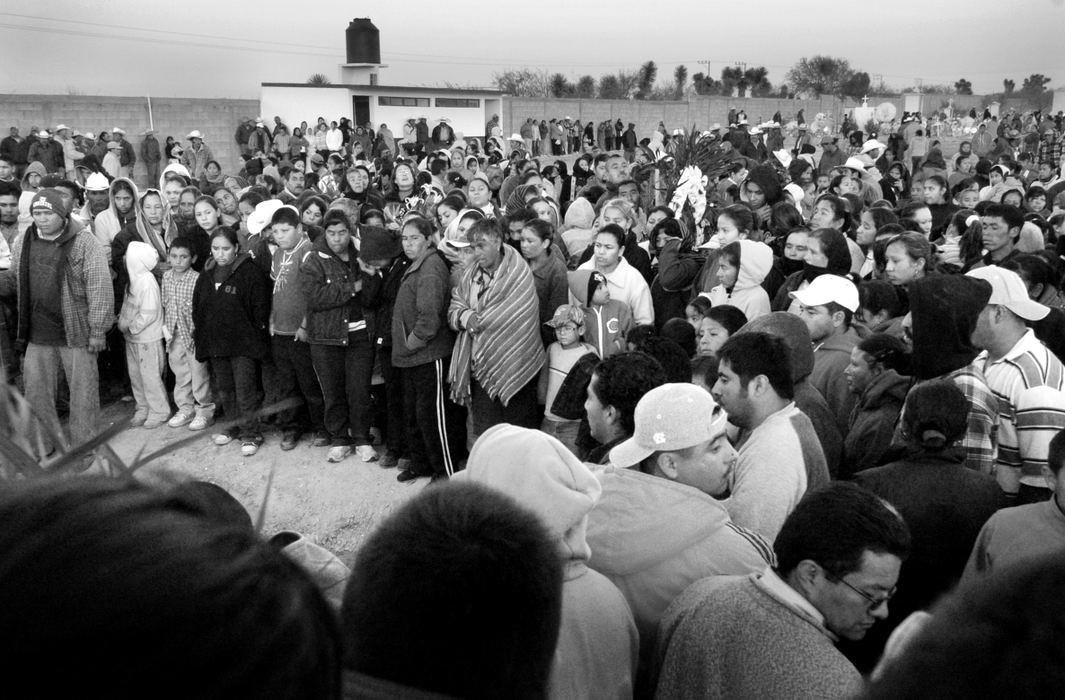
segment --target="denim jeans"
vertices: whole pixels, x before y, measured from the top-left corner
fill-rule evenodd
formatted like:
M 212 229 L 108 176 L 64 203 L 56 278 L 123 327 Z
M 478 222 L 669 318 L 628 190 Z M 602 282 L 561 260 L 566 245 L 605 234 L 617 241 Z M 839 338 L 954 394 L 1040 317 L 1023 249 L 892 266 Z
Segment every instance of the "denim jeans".
M 60 426 L 56 408 L 56 397 L 60 370 L 66 378 L 70 393 L 69 436 L 73 446 L 87 441 L 96 434 L 100 412 L 97 355 L 89 351 L 87 347 L 76 348 L 29 343 L 25 354 L 23 370 L 24 376 L 25 396 L 40 421 L 59 430 Z M 46 435 L 41 434 L 46 450 L 59 446 L 53 445 Z

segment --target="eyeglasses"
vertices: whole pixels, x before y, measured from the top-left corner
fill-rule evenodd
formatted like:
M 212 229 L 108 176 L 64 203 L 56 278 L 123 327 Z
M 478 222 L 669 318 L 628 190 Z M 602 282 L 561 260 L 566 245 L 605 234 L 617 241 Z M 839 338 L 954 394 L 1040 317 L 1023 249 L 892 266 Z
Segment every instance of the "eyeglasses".
M 841 577 L 834 576 L 826 571 L 826 577 L 832 580 L 843 584 L 867 601 L 868 605 L 868 611 L 871 612 L 886 604 L 893 598 L 897 591 L 897 587 L 893 587 L 888 593 L 881 597 L 875 598 L 867 593 L 849 583 Z

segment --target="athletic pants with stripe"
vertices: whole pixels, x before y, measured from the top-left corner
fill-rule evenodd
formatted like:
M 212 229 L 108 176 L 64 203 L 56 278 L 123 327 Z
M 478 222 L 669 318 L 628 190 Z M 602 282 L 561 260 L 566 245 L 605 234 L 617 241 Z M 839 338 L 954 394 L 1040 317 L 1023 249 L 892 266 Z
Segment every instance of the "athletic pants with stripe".
M 437 474 L 451 476 L 459 469 L 459 460 L 465 456 L 465 409 L 450 400 L 447 380 L 450 356 L 424 364 L 399 370 L 403 380 L 405 413 L 407 421 L 411 462 L 410 470 L 420 474 Z

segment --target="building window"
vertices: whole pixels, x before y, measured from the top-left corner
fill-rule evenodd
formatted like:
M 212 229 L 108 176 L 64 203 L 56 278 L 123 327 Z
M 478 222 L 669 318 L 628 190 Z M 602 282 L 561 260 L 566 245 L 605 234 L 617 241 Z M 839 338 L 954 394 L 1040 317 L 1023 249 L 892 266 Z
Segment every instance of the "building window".
M 430 107 L 430 100 L 426 98 L 379 96 L 378 101 L 379 106 L 408 107 Z
M 451 98 L 436 98 L 436 107 L 461 108 L 479 108 L 481 105 L 479 99 Z

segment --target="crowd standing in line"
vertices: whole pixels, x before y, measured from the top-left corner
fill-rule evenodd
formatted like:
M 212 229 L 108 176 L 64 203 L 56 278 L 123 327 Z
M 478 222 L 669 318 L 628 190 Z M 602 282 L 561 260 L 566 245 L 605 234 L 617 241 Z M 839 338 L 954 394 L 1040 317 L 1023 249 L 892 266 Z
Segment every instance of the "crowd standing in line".
M 729 159 L 700 220 L 667 205 L 657 166 L 675 155 L 665 125 L 639 141 L 633 124 L 527 120 L 508 140 L 491 121 L 482 140 L 413 118 L 395 134 L 385 124 L 242 122 L 235 135 L 244 165 L 227 173 L 198 129 L 161 149 L 149 132 L 139 148 L 150 178 L 142 188 L 129 176 L 138 155 L 121 128 L 84 136 L 61 124 L 23 141 L 15 129 L 0 149 L 0 357 L 8 381 L 19 384 L 42 422 L 58 426 L 62 385 L 74 444 L 94 436 L 101 400 L 130 395 L 135 429 L 211 431 L 213 444 L 252 459 L 273 432 L 282 450 L 320 450 L 324 462 L 376 463 L 404 481 L 438 482 L 387 518 L 348 566 L 295 532 L 264 539 L 232 496 L 207 483 L 154 487 L 95 477 L 17 484 L 0 496 L 6 628 L 15 689 L 69 695 L 116 682 L 176 697 L 209 685 L 223 695 L 294 697 L 916 697 L 951 675 L 952 691 L 1057 693 L 1065 666 L 1033 641 L 1064 623 L 1058 602 L 1065 550 L 1065 205 L 1061 114 L 985 115 L 974 136 L 946 155 L 923 116 L 908 114 L 879 133 L 813 130 L 802 118 L 786 139 L 780 116 L 756 126 L 739 113 L 700 134 Z M 83 650 L 68 673 L 28 677 L 31 660 L 55 651 L 59 634 Z M 41 429 L 40 460 L 60 447 Z M 104 558 L 118 568 L 104 576 L 92 566 Z

